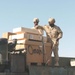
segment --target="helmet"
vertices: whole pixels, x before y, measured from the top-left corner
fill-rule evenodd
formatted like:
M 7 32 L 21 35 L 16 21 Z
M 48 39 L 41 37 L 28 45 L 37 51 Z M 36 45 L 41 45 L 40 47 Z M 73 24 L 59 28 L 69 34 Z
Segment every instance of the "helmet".
M 33 21 L 34 22 L 39 22 L 39 19 L 38 18 L 34 18 Z
M 55 23 L 55 19 L 53 18 L 49 18 L 48 22 L 52 23 L 51 24 Z

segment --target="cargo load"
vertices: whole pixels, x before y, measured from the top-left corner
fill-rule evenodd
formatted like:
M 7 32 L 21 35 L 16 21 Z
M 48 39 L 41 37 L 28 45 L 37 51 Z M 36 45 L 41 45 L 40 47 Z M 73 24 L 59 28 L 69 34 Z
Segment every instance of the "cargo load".
M 51 43 L 44 43 L 44 46 L 43 46 L 42 42 L 31 41 L 25 40 L 18 40 L 17 43 L 16 50 L 21 49 L 25 49 L 26 54 L 26 58 L 27 64 L 36 63 L 40 63 L 38 64 L 46 63 L 50 58 L 50 62 L 47 64 L 50 65 L 51 63 L 51 51 L 52 53 L 51 48 Z M 44 49 L 42 48 L 44 47 Z
M 40 32 L 40 31 L 36 29 L 32 29 L 23 27 L 17 27 L 19 28 L 15 28 L 13 29 L 13 33 L 17 33 L 22 32 L 34 34 L 43 35 L 43 32 Z
M 9 40 L 16 39 L 24 39 L 33 40 L 42 41 L 42 35 L 29 34 L 23 32 L 21 33 L 15 33 L 15 35 L 11 35 L 9 36 Z

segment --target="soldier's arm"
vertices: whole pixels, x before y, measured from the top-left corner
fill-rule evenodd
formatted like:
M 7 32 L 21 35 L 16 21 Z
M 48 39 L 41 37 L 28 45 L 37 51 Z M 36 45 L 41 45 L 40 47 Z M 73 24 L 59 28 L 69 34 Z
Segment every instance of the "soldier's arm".
M 58 36 L 57 40 L 60 40 L 58 39 L 62 38 L 63 34 L 62 30 L 59 28 L 58 29 Z
M 40 29 L 44 30 L 43 26 L 39 26 L 39 25 L 34 28 L 39 29 Z

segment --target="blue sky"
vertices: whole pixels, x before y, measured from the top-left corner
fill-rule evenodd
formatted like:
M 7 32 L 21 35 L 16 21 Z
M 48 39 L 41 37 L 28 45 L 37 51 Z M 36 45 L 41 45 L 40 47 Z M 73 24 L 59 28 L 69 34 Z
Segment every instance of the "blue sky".
M 0 0 L 0 37 L 2 37 L 2 34 L 5 32 L 12 32 L 13 28 L 21 27 L 25 27 L 29 28 L 33 27 L 33 18 L 37 17 L 38 18 L 40 19 L 40 23 L 38 24 L 43 25 L 48 24 L 48 21 L 49 17 L 52 17 L 56 19 L 56 23 L 55 24 L 59 26 L 62 29 L 63 33 L 63 37 L 60 41 L 59 48 L 59 56 L 66 57 L 75 57 L 75 24 L 74 26 L 75 22 L 75 0 Z

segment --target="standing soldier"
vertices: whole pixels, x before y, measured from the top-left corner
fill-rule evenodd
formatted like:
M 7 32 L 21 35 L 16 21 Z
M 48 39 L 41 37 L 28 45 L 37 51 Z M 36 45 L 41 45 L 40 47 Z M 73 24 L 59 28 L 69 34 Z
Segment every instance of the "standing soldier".
M 58 64 L 59 60 L 58 49 L 59 42 L 59 39 L 62 38 L 62 34 L 63 34 L 60 28 L 60 27 L 57 26 L 53 23 L 55 23 L 55 19 L 53 18 L 49 18 L 48 22 L 49 24 L 50 25 L 46 25 L 42 27 L 43 26 L 39 26 L 36 28 L 42 28 L 40 29 L 45 30 L 47 36 L 47 40 L 50 41 L 51 40 L 53 44 L 52 49 L 52 50 L 54 54 L 55 62 L 55 66 L 59 66 L 59 62 Z

